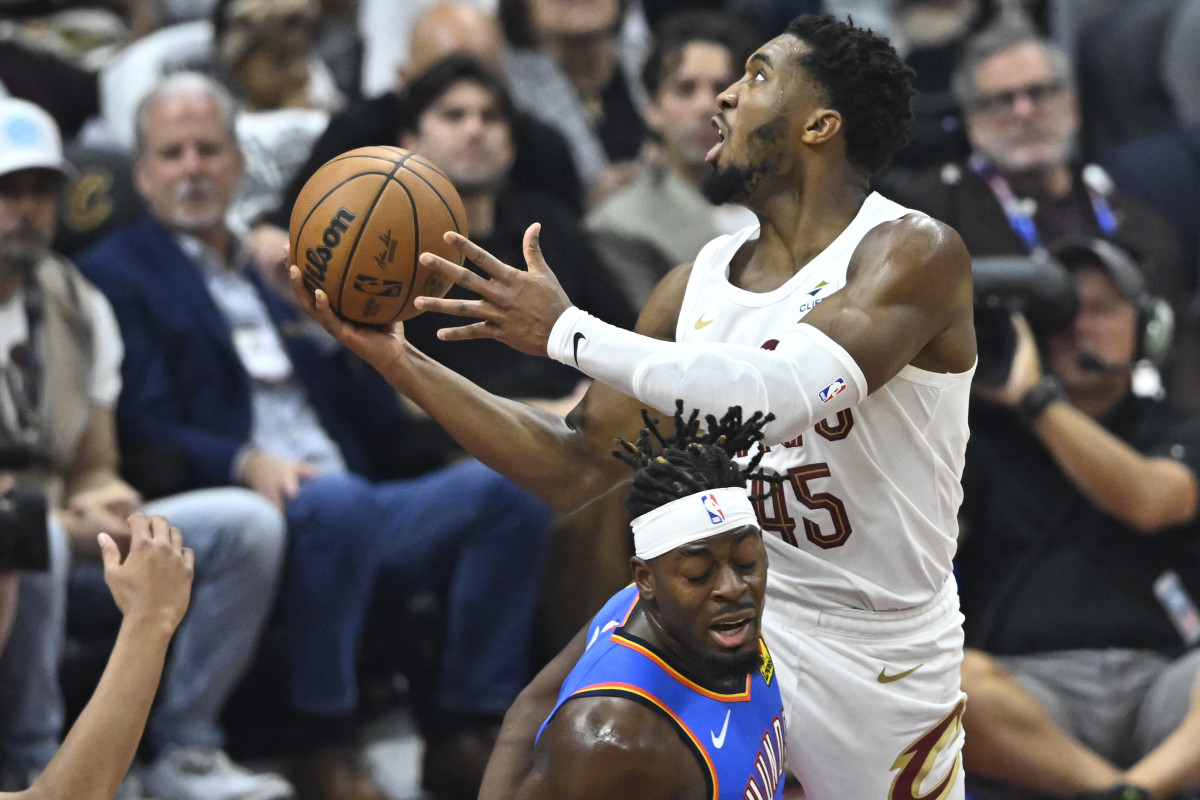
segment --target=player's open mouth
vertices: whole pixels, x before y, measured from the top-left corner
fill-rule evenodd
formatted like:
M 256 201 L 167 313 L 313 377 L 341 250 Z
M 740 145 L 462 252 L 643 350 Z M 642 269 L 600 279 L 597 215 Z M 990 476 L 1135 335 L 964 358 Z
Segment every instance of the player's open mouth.
M 725 138 L 725 134 L 717 117 L 713 117 L 712 124 L 718 138 L 718 142 L 706 153 L 705 160 L 706 163 L 712 163 L 716 158 L 723 144 Z
M 716 623 L 709 627 L 715 640 L 724 648 L 737 648 L 744 644 L 753 634 L 753 617 L 749 617 L 738 620 L 726 622 Z

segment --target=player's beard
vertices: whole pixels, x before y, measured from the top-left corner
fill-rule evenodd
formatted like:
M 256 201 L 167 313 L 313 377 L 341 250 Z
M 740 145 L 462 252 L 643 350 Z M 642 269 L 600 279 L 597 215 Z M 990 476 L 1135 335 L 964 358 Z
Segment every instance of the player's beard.
M 746 198 L 755 176 L 766 170 L 764 165 L 743 166 L 731 165 L 726 167 L 717 169 L 705 176 L 700 185 L 701 192 L 708 201 L 714 205 L 740 202 Z
M 770 157 L 764 157 L 757 164 L 737 165 L 730 165 L 723 168 L 718 167 L 703 179 L 700 188 L 702 193 L 709 202 L 718 205 L 743 202 L 748 198 L 756 180 L 760 175 L 770 172 L 775 168 L 775 160 Z M 782 140 L 786 132 L 786 120 L 780 116 L 750 132 L 749 139 L 770 153 L 770 146 Z
M 704 656 L 705 672 L 723 685 L 740 685 L 751 672 L 757 668 L 760 662 L 760 655 L 756 646 L 743 652 L 716 654 L 711 653 Z

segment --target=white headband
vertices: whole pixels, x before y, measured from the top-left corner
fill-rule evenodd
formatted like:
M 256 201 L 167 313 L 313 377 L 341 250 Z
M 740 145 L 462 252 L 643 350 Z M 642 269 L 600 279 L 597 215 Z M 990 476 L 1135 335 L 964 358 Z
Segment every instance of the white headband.
M 760 526 L 744 487 L 726 487 L 699 492 L 673 501 L 635 518 L 631 524 L 637 557 L 649 560 L 682 545 L 697 541 L 746 525 Z

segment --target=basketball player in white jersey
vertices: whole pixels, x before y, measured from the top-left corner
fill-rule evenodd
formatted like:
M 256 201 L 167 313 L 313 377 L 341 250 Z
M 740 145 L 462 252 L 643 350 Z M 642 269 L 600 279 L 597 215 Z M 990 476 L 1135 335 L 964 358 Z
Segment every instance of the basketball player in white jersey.
M 421 260 L 480 295 L 479 301 L 422 299 L 417 306 L 483 320 L 440 333 L 446 339 L 496 338 L 520 350 L 575 364 L 598 380 L 565 420 L 486 394 L 408 346 L 399 327 L 389 332 L 346 324 L 330 313 L 325 295 L 308 293 L 294 270 L 293 285 L 306 310 L 438 421 L 472 454 L 564 510 L 575 509 L 612 488 L 621 478 L 608 455 L 617 439 L 634 434 L 642 402 L 669 414 L 677 399 L 715 414 L 731 405 L 773 412 L 764 464 L 789 477 L 756 506 L 768 541 L 770 575 L 764 624 L 774 651 L 789 733 L 788 764 L 811 800 L 897 800 L 962 798 L 961 619 L 952 575 L 970 380 L 976 360 L 970 267 L 965 249 L 954 230 L 870 192 L 869 179 L 906 142 L 912 74 L 885 40 L 829 17 L 805 15 L 749 57 L 744 76 L 718 98 L 717 127 L 723 139 L 708 155 L 715 169 L 706 191 L 713 202 L 741 202 L 758 215 L 758 225 L 706 245 L 695 261 L 670 272 L 646 303 L 634 334 L 605 325 L 573 308 L 539 253 L 536 224 L 525 235 L 526 271 L 505 266 L 462 237 L 446 236 L 491 277 L 484 279 L 426 253 Z M 526 773 L 534 735 L 572 661 L 569 651 L 546 667 L 510 712 L 489 769 Z

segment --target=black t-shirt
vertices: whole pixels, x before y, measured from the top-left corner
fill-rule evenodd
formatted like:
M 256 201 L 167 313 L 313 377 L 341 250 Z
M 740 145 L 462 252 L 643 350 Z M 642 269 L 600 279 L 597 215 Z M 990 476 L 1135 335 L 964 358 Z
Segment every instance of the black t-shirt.
M 968 645 L 999 654 L 1023 654 L 1065 649 L 1117 647 L 1154 650 L 1172 656 L 1184 651 L 1184 642 L 1154 593 L 1154 583 L 1167 569 L 1177 572 L 1194 602 L 1200 603 L 1200 522 L 1196 521 L 1147 536 L 1095 507 L 1068 479 L 1039 441 L 1015 421 L 1011 411 L 976 400 L 971 411 L 971 432 L 964 475 L 963 538 L 956 563 Z M 1143 455 L 1176 459 L 1200 476 L 1200 421 L 1186 416 L 1162 403 L 1130 395 L 1099 421 L 1111 432 Z
M 912 175 L 888 185 L 887 194 L 897 202 L 922 211 L 954 228 L 961 236 L 971 256 L 1026 255 L 1029 249 L 1011 227 L 1002 207 L 989 185 L 965 164 L 949 164 Z M 1173 297 L 1185 287 L 1188 270 L 1182 262 L 1182 244 L 1168 222 L 1144 203 L 1115 190 L 1106 197 L 1118 224 L 1114 239 L 1137 254 L 1151 290 L 1166 297 Z M 1080 171 L 1076 167 L 1072 191 L 1062 198 L 1038 200 L 1033 216 L 1041 241 L 1048 246 L 1065 236 L 1076 235 L 1104 236 Z

